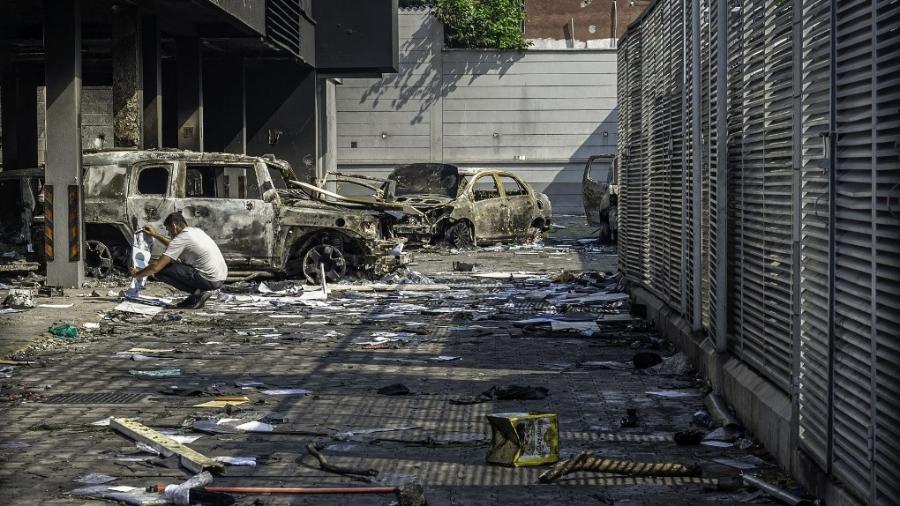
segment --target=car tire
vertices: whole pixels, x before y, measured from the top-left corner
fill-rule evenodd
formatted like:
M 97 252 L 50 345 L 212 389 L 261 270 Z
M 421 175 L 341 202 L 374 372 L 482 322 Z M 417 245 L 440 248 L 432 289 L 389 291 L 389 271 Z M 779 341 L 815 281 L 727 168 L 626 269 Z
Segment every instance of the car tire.
M 538 243 L 542 242 L 547 239 L 548 235 L 547 231 L 543 230 L 539 227 L 531 227 L 529 230 L 529 234 L 528 238 L 530 243 Z
M 466 221 L 459 221 L 450 226 L 445 233 L 445 237 L 448 243 L 453 247 L 459 249 L 469 249 L 475 246 L 474 233 L 471 226 Z
M 333 283 L 343 280 L 348 271 L 348 264 L 340 244 L 334 244 L 323 238 L 323 240 L 314 242 L 305 249 L 300 256 L 300 271 L 307 281 L 314 284 L 321 284 L 321 271 L 319 265 L 324 264 L 325 277 L 326 281 Z
M 87 275 L 99 279 L 104 279 L 112 272 L 114 263 L 113 258 L 113 254 L 111 248 L 101 241 L 97 240 L 85 240 L 85 270 Z

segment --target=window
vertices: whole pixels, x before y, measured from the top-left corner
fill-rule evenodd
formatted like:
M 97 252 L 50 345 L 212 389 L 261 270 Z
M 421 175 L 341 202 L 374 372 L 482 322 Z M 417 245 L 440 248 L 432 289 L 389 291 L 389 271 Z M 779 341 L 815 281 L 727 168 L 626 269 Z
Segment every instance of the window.
M 507 197 L 524 196 L 528 194 L 527 190 L 515 178 L 508 176 L 498 176 L 503 187 Z
M 166 167 L 147 167 L 140 170 L 138 177 L 137 188 L 138 193 L 146 195 L 166 195 L 169 184 L 169 169 Z
M 117 165 L 109 165 L 107 166 L 85 166 L 84 171 L 84 187 L 86 196 L 105 198 L 120 198 L 125 196 L 126 171 L 126 167 Z M 163 191 L 160 193 L 165 193 L 166 182 L 163 182 Z
M 499 197 L 500 195 L 493 176 L 487 175 L 476 180 L 473 187 L 474 197 L 476 201 L 480 201 Z
M 250 166 L 220 165 L 198 165 L 190 164 L 187 168 L 185 183 L 185 196 L 191 198 L 222 198 L 245 199 L 260 199 L 260 193 L 254 168 Z

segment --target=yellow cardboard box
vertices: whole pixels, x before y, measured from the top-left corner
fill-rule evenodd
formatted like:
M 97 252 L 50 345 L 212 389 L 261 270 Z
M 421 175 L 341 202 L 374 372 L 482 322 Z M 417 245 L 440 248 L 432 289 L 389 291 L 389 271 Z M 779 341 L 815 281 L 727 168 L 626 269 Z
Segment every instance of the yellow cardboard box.
M 517 412 L 513 413 L 499 413 L 486 415 L 492 430 L 492 439 L 487 461 L 495 464 L 518 467 L 525 466 L 534 466 L 557 462 L 559 458 L 559 432 L 557 415 L 553 413 L 537 412 Z

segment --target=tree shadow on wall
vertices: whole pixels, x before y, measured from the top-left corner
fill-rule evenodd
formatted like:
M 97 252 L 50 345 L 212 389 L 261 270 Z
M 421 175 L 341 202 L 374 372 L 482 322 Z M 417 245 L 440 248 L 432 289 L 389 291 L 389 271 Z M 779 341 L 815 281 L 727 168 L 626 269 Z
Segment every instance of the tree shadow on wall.
M 481 49 L 443 51 L 443 40 L 436 43 L 433 24 L 441 22 L 431 17 L 416 30 L 410 38 L 403 40 L 400 46 L 400 69 L 398 73 L 387 75 L 365 90 L 359 100 L 360 105 L 370 100 L 373 111 L 377 109 L 382 100 L 390 100 L 390 106 L 395 111 L 403 110 L 412 100 L 421 100 L 418 109 L 410 124 L 420 124 L 437 100 L 445 97 L 456 90 L 461 80 L 468 77 L 468 84 L 472 84 L 480 76 L 495 74 L 502 78 L 513 64 L 524 56 L 524 52 Z M 392 97 L 390 90 L 398 90 L 398 96 Z

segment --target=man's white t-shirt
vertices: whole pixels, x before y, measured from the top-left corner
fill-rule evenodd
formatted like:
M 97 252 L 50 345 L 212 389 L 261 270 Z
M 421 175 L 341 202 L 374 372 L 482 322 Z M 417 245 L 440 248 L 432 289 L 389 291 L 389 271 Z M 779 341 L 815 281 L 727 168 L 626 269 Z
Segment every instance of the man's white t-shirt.
M 177 260 L 196 269 L 204 279 L 213 282 L 223 281 L 227 278 L 228 270 L 224 259 L 217 245 L 207 234 L 200 229 L 192 227 L 186 227 L 174 238 L 170 242 L 164 254 L 173 260 Z

